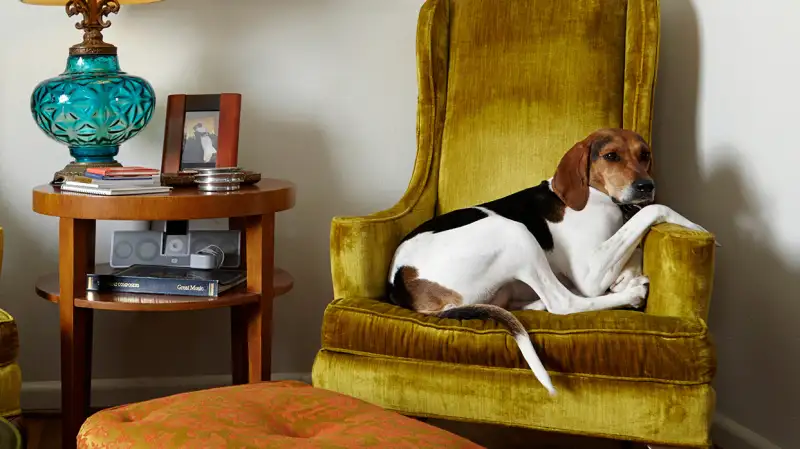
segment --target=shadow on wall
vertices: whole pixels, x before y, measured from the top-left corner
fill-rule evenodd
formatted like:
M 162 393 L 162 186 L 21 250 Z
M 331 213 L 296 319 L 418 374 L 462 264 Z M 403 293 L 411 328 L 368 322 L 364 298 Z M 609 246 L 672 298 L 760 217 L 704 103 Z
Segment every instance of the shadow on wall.
M 782 258 L 780 249 L 772 236 L 768 212 L 759 202 L 753 185 L 749 182 L 746 165 L 739 157 L 740 151 L 733 144 L 704 149 L 703 153 L 730 156 L 717 158 L 718 162 L 707 173 L 701 172 L 697 138 L 699 80 L 701 53 L 697 16 L 690 0 L 662 1 L 662 44 L 654 126 L 655 168 L 659 183 L 659 200 L 715 233 L 723 247 L 717 250 L 715 283 L 709 322 L 717 344 L 719 366 L 716 383 L 719 412 L 758 433 L 776 438 L 782 434 L 789 438 L 788 429 L 764 410 L 793 410 L 800 393 L 800 364 L 788 362 L 792 355 L 800 353 L 800 341 L 787 335 L 796 327 L 796 318 L 800 312 L 800 293 L 799 272 Z

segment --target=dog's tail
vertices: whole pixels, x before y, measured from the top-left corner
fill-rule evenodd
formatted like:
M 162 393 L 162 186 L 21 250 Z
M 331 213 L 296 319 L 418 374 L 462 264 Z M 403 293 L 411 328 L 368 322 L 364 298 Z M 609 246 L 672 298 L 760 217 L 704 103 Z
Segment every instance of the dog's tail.
M 506 326 L 511 332 L 523 356 L 537 379 L 548 391 L 550 395 L 554 396 L 556 392 L 549 375 L 535 351 L 529 335 L 517 317 L 507 310 L 497 306 L 488 304 L 476 304 L 467 306 L 456 307 L 438 313 L 435 315 L 442 318 L 465 319 L 494 319 Z

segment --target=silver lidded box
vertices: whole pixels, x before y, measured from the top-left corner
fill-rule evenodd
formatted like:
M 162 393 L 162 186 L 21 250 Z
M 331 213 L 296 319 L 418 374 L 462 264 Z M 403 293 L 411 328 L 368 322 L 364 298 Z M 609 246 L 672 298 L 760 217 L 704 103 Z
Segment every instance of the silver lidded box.
M 198 190 L 208 192 L 225 192 L 238 190 L 245 177 L 245 173 L 241 168 L 235 167 L 222 167 L 218 168 L 195 168 L 196 173 L 193 180 L 197 184 Z

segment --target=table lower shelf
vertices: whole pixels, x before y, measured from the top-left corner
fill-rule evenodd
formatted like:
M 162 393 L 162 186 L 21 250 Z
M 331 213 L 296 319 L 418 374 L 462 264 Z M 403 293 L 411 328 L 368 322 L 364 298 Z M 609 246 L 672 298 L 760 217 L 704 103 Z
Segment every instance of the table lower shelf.
M 119 311 L 183 311 L 209 309 L 242 305 L 259 302 L 261 295 L 257 293 L 247 292 L 243 285 L 224 293 L 217 297 L 201 297 L 170 295 L 146 295 L 130 293 L 109 293 L 87 292 L 87 298 L 78 298 L 74 300 L 75 307 Z M 38 279 L 36 283 L 36 291 L 39 296 L 57 304 L 60 298 L 58 273 L 51 273 Z M 276 269 L 274 273 L 273 289 L 275 297 L 283 295 L 292 289 L 294 281 L 289 273 L 281 269 Z M 95 272 L 107 272 L 110 267 L 106 264 L 96 266 Z

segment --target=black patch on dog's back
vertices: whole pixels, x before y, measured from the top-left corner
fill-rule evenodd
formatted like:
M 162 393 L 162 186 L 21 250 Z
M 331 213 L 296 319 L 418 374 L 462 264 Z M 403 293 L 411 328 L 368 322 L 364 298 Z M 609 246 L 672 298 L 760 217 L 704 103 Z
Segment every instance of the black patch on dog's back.
M 551 251 L 555 244 L 546 222 L 560 222 L 563 218 L 566 204 L 551 190 L 548 181 L 544 181 L 538 185 L 474 207 L 459 209 L 437 216 L 425 222 L 404 237 L 401 242 L 407 241 L 420 234 L 428 232 L 436 233 L 454 229 L 474 223 L 488 216 L 486 212 L 475 207 L 483 207 L 505 218 L 522 223 L 535 238 L 542 248 L 546 251 Z
M 488 216 L 487 212 L 474 208 L 464 208 L 455 210 L 435 217 L 425 222 L 404 237 L 401 242 L 408 240 L 419 234 L 428 232 L 437 233 L 462 227 L 478 221 Z
M 565 208 L 563 201 L 550 189 L 548 181 L 544 181 L 537 186 L 529 188 L 490 202 L 479 205 L 505 218 L 522 223 L 535 238 L 542 248 L 546 251 L 551 251 L 555 244 L 546 222 L 559 222 L 563 219 Z

